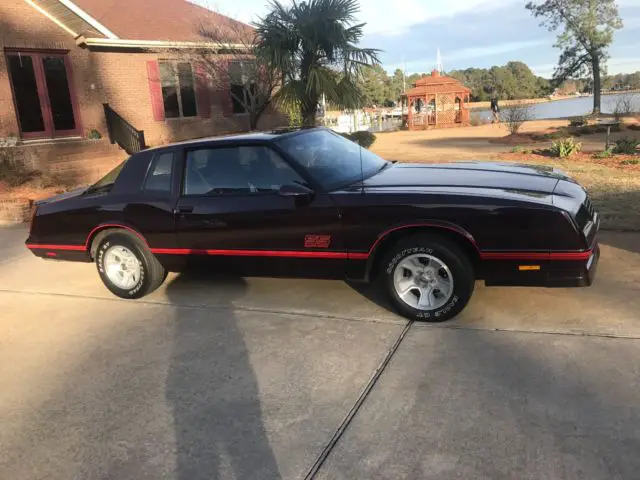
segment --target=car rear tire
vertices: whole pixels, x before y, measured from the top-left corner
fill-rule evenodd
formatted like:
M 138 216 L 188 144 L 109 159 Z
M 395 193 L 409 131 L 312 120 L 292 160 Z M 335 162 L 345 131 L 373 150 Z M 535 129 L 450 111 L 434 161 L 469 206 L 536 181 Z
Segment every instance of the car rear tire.
M 402 315 L 412 320 L 431 322 L 440 322 L 453 318 L 465 308 L 473 293 L 475 282 L 473 267 L 468 257 L 456 244 L 445 238 L 436 235 L 420 234 L 399 240 L 384 257 L 381 272 L 381 280 L 394 308 Z
M 125 230 L 113 230 L 98 240 L 98 244 L 95 255 L 96 266 L 101 279 L 107 288 L 116 296 L 127 299 L 135 299 L 140 298 L 152 292 L 162 284 L 168 274 L 157 259 L 149 250 L 145 244 L 136 236 Z

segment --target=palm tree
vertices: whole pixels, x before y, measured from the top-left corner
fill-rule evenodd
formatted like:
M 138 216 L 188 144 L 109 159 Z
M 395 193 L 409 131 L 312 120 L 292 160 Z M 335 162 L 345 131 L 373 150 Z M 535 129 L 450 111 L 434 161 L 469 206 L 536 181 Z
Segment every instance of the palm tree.
M 357 83 L 361 67 L 379 63 L 377 50 L 356 47 L 363 34 L 364 23 L 355 24 L 355 15 L 359 10 L 358 0 L 307 0 L 293 3 L 289 8 L 285 7 L 277 0 L 273 0 L 270 4 L 272 11 L 255 25 L 258 38 L 258 52 L 268 64 L 282 74 L 282 85 L 276 96 L 281 103 L 295 106 L 300 109 L 304 126 L 315 126 L 318 105 L 323 93 L 330 104 L 345 108 L 361 107 L 362 95 Z

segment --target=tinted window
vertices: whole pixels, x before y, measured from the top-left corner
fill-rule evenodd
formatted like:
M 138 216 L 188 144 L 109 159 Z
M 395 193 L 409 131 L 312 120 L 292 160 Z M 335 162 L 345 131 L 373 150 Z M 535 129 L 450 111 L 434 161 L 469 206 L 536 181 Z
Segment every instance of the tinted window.
M 187 152 L 184 191 L 184 195 L 250 194 L 277 192 L 282 185 L 296 183 L 306 185 L 302 178 L 272 149 L 262 146 L 242 146 L 244 147 L 200 149 Z
M 356 182 L 363 176 L 367 178 L 373 175 L 389 164 L 378 156 L 341 136 L 326 130 L 312 130 L 297 135 L 286 137 L 279 141 L 282 148 L 307 170 L 311 173 L 318 182 L 325 188 L 330 189 Z
M 171 193 L 171 183 L 173 164 L 173 152 L 164 152 L 166 153 L 156 154 L 153 160 L 146 178 L 144 186 L 144 191 L 153 191 Z
M 107 188 L 112 186 L 115 182 L 127 161 L 125 160 L 112 170 L 90 187 L 87 191 L 89 193 L 99 190 L 103 190 Z

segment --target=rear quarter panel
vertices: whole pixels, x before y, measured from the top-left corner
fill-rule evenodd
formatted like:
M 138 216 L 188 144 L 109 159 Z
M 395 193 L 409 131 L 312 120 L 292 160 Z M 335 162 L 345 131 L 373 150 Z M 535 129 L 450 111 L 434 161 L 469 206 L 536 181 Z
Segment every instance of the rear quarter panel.
M 36 244 L 89 246 L 88 242 L 103 228 L 123 226 L 138 232 L 146 241 L 155 245 L 171 247 L 175 245 L 175 230 L 173 216 L 173 209 L 175 201 L 171 198 L 150 194 L 143 194 L 140 189 L 153 153 L 144 152 L 131 157 L 124 167 L 111 191 L 107 193 L 83 194 L 57 201 L 46 202 L 38 208 L 27 243 Z

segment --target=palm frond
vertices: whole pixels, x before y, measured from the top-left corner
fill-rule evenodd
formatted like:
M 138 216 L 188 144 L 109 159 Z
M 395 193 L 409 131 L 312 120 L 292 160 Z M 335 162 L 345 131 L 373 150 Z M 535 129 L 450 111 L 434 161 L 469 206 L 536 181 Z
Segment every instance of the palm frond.
M 282 86 L 274 96 L 275 101 L 282 106 L 290 106 L 299 107 L 303 102 L 306 97 L 306 88 L 304 83 L 299 80 L 291 80 L 282 85 Z
M 283 84 L 278 96 L 280 102 L 302 104 L 305 112 L 313 115 L 320 97 L 323 93 L 331 103 L 348 108 L 354 108 L 361 105 L 362 95 L 356 85 L 355 80 L 363 66 L 379 63 L 378 50 L 358 47 L 358 43 L 362 37 L 364 24 L 355 22 L 359 8 L 359 0 L 315 0 L 293 1 L 292 5 L 285 7 L 280 0 L 270 0 L 271 11 L 255 25 L 258 38 L 257 54 L 269 65 L 282 74 Z

